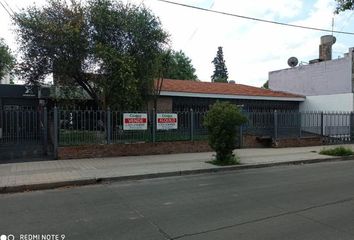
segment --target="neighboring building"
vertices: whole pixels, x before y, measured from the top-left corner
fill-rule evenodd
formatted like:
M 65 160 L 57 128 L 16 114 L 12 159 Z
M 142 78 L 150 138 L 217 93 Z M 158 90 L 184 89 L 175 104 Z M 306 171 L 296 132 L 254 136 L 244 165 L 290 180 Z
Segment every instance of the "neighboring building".
M 49 95 L 49 88 L 30 86 L 10 84 L 0 84 L 0 109 L 8 110 L 27 109 L 37 109 L 40 105 L 44 105 L 46 100 Z
M 232 83 L 217 83 L 181 80 L 164 79 L 161 90 L 160 96 L 157 102 L 157 110 L 183 111 L 192 109 L 196 111 L 203 111 L 208 110 L 210 105 L 216 102 L 216 100 L 229 101 L 241 106 L 246 110 L 261 111 L 271 111 L 275 110 L 292 111 L 299 111 L 299 103 L 305 101 L 304 97 L 299 95 L 287 93 L 238 84 Z
M 308 65 L 295 66 L 291 68 L 269 72 L 269 88 L 276 91 L 282 91 L 306 96 L 306 101 L 300 104 L 300 111 L 354 111 L 354 81 L 353 54 L 354 48 L 350 48 L 348 53 L 345 54 L 343 58 L 332 59 L 331 48 L 335 42 L 335 38 L 331 35 L 321 36 L 321 43 L 319 49 L 319 59 L 311 60 Z
M 11 83 L 10 79 L 10 75 L 8 74 L 7 74 L 1 79 L 0 80 L 0 84 L 10 84 Z

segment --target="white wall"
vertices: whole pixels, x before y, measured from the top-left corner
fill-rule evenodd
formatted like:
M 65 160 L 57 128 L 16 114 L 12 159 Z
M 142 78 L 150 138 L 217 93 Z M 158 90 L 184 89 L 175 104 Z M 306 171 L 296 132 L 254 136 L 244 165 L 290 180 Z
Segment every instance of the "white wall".
M 337 94 L 327 95 L 311 96 L 307 96 L 305 101 L 301 103 L 300 104 L 300 111 L 354 111 L 354 94 L 352 93 L 348 93 L 344 94 Z
M 7 74 L 1 79 L 0 80 L 0 84 L 10 84 L 10 76 L 11 75 Z
M 300 66 L 292 68 L 275 71 L 269 73 L 269 88 L 278 91 L 283 91 L 307 96 L 324 95 L 331 94 L 352 93 L 352 59 L 351 48 L 348 55 L 340 59 L 338 59 Z

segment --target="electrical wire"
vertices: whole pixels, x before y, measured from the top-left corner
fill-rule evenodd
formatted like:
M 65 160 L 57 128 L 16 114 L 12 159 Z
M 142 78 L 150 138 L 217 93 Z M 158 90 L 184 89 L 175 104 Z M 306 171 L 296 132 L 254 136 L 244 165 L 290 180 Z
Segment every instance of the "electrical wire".
M 195 35 L 198 31 L 200 27 L 201 26 L 197 26 L 190 36 L 187 41 L 187 43 L 193 39 Z M 215 0 L 213 0 L 208 9 L 212 9 L 213 5 L 214 7 Z
M 319 31 L 332 33 L 345 34 L 350 35 L 354 35 L 354 32 L 336 31 L 334 30 L 318 28 L 292 24 L 274 21 L 257 18 L 240 15 L 226 12 L 209 9 L 204 8 L 190 5 L 186 4 L 178 3 L 172 1 L 164 0 L 157 0 L 157 1 L 175 5 L 203 11 L 219 14 L 234 17 L 250 20 L 267 23 L 280 25 L 290 27 L 299 28 L 303 29 Z
M 6 12 L 7 12 L 11 19 L 13 18 L 13 16 L 5 6 L 1 0 L 0 3 L 0 4 Z
M 6 0 L 3 0 L 4 3 L 5 1 L 5 3 L 8 8 L 9 10 L 10 8 L 10 12 L 11 11 L 13 16 L 17 14 L 13 11 L 13 10 L 9 5 Z

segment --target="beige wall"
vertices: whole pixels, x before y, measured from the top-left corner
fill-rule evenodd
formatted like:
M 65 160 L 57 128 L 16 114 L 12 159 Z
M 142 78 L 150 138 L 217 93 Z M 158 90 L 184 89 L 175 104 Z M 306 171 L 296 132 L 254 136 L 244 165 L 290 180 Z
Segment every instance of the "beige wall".
M 172 98 L 170 97 L 159 97 L 157 101 L 157 111 L 172 111 Z M 151 110 L 152 110 L 154 106 L 154 102 L 152 99 L 150 102 L 149 100 L 148 109 Z

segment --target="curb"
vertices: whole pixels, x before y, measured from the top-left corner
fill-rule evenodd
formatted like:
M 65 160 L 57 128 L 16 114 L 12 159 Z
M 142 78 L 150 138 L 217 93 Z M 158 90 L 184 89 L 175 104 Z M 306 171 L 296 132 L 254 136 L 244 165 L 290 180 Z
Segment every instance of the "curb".
M 0 194 L 9 193 L 15 193 L 29 191 L 46 190 L 66 187 L 79 186 L 107 183 L 115 182 L 128 181 L 149 179 L 169 177 L 189 175 L 193 175 L 211 173 L 252 169 L 280 166 L 293 165 L 308 164 L 326 162 L 330 162 L 345 161 L 354 160 L 354 156 L 349 156 L 345 157 L 336 157 L 324 158 L 279 162 L 241 165 L 231 166 L 217 167 L 205 169 L 187 170 L 145 174 L 125 176 L 111 177 L 100 178 L 84 179 L 66 181 L 47 183 L 30 184 L 26 185 L 10 186 L 0 187 Z

